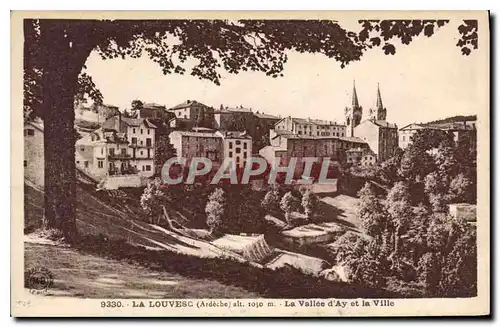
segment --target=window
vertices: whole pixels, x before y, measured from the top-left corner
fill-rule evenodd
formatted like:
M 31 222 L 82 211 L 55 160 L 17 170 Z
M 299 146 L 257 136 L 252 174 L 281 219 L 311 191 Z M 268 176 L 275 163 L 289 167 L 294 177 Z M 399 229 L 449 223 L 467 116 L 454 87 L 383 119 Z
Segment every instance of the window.
M 85 151 L 85 148 L 83 146 L 79 149 L 83 152 Z
M 150 165 L 146 165 L 146 171 L 151 171 L 151 166 Z
M 228 153 L 230 158 L 234 157 L 233 156 L 233 155 L 232 151 L 228 151 L 230 152 Z
M 142 167 L 142 171 L 145 171 L 145 168 L 143 164 Z
M 241 153 L 241 148 L 236 148 L 236 153 L 239 154 Z
M 247 152 L 243 152 L 245 153 L 243 155 L 246 160 L 247 157 Z
M 143 129 L 140 129 L 140 134 L 143 134 Z
M 149 136 L 150 132 L 150 129 L 147 129 L 147 133 Z
M 136 133 L 136 129 L 134 127 L 133 129 L 133 133 L 135 134 Z
M 88 161 L 84 161 L 84 167 L 87 168 L 88 168 L 89 164 L 89 162 Z
M 141 155 L 143 155 L 143 151 L 141 149 L 140 154 Z
M 305 146 L 303 148 L 305 152 L 307 150 L 307 146 Z
M 321 135 L 320 134 L 319 130 L 318 132 L 317 130 L 317 136 Z
M 100 160 L 98 162 L 98 168 L 101 168 L 102 170 L 103 166 L 103 162 L 104 161 Z
M 151 145 L 152 147 L 152 139 L 151 138 L 147 138 L 146 141 L 146 146 L 150 147 Z
M 75 162 L 78 164 L 81 162 L 77 161 Z
M 115 149 L 114 148 L 110 148 L 109 151 L 110 155 L 114 155 L 115 153 Z
M 246 149 L 247 149 L 247 145 L 246 141 L 243 145 L 243 148 Z
M 233 147 L 233 145 L 231 141 L 229 141 L 228 145 L 229 143 L 229 149 L 232 149 Z
M 121 154 L 124 155 L 126 155 L 126 149 L 124 148 L 121 149 Z
M 27 168 L 27 160 L 24 160 L 24 164 L 23 162 L 25 168 L 26 166 Z
M 24 136 L 34 136 L 34 129 L 25 129 L 24 132 Z
M 236 143 L 236 145 L 241 145 L 241 141 L 237 140 Z
M 241 163 L 240 162 L 240 157 L 237 157 L 236 160 L 237 164 Z

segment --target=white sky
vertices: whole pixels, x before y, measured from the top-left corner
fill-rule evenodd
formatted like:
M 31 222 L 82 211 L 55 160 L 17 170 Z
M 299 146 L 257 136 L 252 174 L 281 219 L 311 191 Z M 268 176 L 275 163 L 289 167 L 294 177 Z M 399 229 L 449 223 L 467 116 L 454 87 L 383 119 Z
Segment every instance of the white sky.
M 385 55 L 380 48 L 368 51 L 359 62 L 354 62 L 341 70 L 339 62 L 320 55 L 290 53 L 284 71 L 284 77 L 274 79 L 262 73 L 248 72 L 233 75 L 224 73 L 221 86 L 187 75 L 163 75 L 160 68 L 146 56 L 136 59 L 116 59 L 103 61 L 98 55 L 92 53 L 87 62 L 87 69 L 103 94 L 105 103 L 114 104 L 122 109 L 129 108 L 132 100 L 139 99 L 145 102 L 155 102 L 171 107 L 188 99 L 199 101 L 217 108 L 222 104 L 229 106 L 243 106 L 275 115 L 317 118 L 344 122 L 344 108 L 351 103 L 352 83 L 355 78 L 358 97 L 363 110 L 363 118 L 367 117 L 369 108 L 375 105 L 377 85 L 379 81 L 384 105 L 388 110 L 387 120 L 396 123 L 401 127 L 412 122 L 423 122 L 459 114 L 475 114 L 480 103 L 481 85 L 485 85 L 480 58 L 477 51 L 465 58 L 456 45 L 459 35 L 457 29 L 460 21 L 451 21 L 430 38 L 421 36 L 409 45 L 396 47 L 396 56 Z M 340 25 L 358 30 L 357 23 L 340 21 Z

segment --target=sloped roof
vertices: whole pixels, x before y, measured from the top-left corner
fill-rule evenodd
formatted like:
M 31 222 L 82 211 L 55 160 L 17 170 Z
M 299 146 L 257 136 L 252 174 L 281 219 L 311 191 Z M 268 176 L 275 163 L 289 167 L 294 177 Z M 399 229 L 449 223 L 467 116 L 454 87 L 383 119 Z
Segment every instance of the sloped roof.
M 226 131 L 221 133 L 225 136 L 225 138 L 244 139 L 251 139 L 251 136 L 245 131 Z
M 337 138 L 343 141 L 359 143 L 363 143 L 363 144 L 367 143 L 366 141 L 358 137 L 339 137 Z
M 423 125 L 415 123 L 410 123 L 412 124 L 409 124 L 399 129 L 402 130 L 414 130 L 426 128 Z
M 163 105 L 155 103 L 145 103 L 144 105 L 143 103 L 143 108 L 148 109 L 164 109 L 166 108 L 165 105 Z
M 149 128 L 156 128 L 156 126 L 146 119 L 134 118 L 121 117 L 120 131 L 123 131 L 126 127 L 127 126 L 138 127 L 142 125 L 144 123 L 145 126 Z M 103 130 L 107 129 L 112 130 L 116 130 L 116 123 L 119 118 L 118 114 L 115 116 L 111 117 L 104 122 L 103 122 L 101 126 Z
M 222 138 L 222 137 L 219 133 L 213 132 L 205 132 L 187 131 L 173 131 L 171 134 L 177 133 L 183 136 L 203 137 L 207 137 Z
M 195 100 L 188 100 L 184 102 L 173 107 L 168 109 L 169 110 L 173 110 L 189 108 L 193 106 L 202 106 L 208 108 L 210 107 L 206 105 Z
M 390 123 L 384 120 L 377 120 L 373 121 L 373 123 L 381 127 L 386 128 L 397 128 L 397 125 L 393 123 Z
M 262 113 L 255 113 L 253 114 L 259 118 L 264 119 L 277 119 L 277 120 L 281 119 L 280 117 L 268 114 Z

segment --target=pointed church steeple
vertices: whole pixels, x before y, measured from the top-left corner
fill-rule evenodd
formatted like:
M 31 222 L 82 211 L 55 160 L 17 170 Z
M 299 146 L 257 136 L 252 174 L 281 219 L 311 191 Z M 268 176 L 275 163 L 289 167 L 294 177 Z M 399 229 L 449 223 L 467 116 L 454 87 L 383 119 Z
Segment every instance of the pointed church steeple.
M 381 97 L 380 86 L 378 82 L 377 84 L 377 95 L 376 108 L 378 109 L 382 109 L 384 108 L 383 105 Z
M 387 115 L 387 111 L 383 104 L 381 96 L 380 87 L 379 82 L 377 85 L 377 96 L 375 108 L 371 109 L 370 110 L 370 119 L 375 120 L 386 120 Z
M 356 91 L 355 80 L 353 82 L 353 87 L 352 102 L 352 106 L 353 108 L 357 108 L 359 107 L 359 103 L 357 93 Z
M 363 108 L 359 104 L 355 83 L 353 80 L 352 107 L 346 107 L 345 111 L 346 123 L 346 136 L 350 137 L 354 135 L 354 128 L 360 124 L 362 118 L 362 114 Z

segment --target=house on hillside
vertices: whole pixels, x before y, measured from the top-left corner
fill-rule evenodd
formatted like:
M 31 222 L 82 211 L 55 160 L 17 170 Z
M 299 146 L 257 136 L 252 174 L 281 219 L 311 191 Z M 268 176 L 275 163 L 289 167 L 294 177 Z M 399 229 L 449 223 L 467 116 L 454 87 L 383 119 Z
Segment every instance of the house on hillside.
M 185 125 L 200 127 L 214 128 L 214 108 L 208 106 L 204 104 L 194 100 L 187 100 L 187 101 L 168 109 L 168 112 L 172 113 L 175 120 L 170 119 L 171 127 L 173 127 L 171 121 L 177 128 L 178 119 L 182 119 L 190 123 Z
M 252 156 L 252 139 L 250 135 L 245 131 L 221 131 L 223 132 L 218 132 L 221 136 L 223 140 L 223 160 L 228 158 L 234 163 L 236 168 L 243 168 L 245 164 L 246 160 Z
M 44 186 L 44 142 L 43 123 L 40 121 L 35 121 L 24 124 L 24 158 L 23 162 L 24 170 L 24 178 L 35 184 L 37 186 L 43 188 Z
M 78 167 L 97 180 L 113 182 L 111 187 L 141 186 L 145 182 L 144 178 L 154 175 L 155 135 L 156 126 L 146 119 L 128 118 L 117 115 L 104 122 L 100 128 L 79 139 L 76 143 L 75 162 Z
M 138 108 L 132 109 L 132 112 L 136 113 L 138 119 L 162 119 L 167 120 L 173 117 L 173 113 L 167 111 L 166 106 L 154 103 L 146 103 Z

